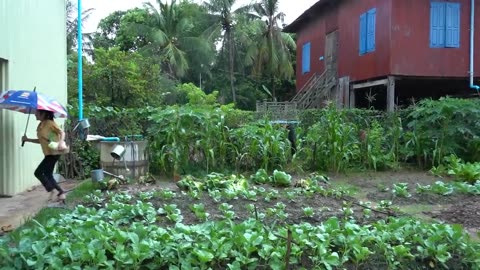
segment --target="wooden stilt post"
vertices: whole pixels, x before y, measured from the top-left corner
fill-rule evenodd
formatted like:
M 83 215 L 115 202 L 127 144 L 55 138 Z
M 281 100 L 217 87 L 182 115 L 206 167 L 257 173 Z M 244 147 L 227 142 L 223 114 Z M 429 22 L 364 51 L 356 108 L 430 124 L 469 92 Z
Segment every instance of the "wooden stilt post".
M 388 78 L 387 91 L 387 112 L 393 112 L 395 108 L 394 106 L 395 104 L 395 79 L 393 76 L 389 76 Z
M 349 76 L 346 76 L 345 78 L 344 85 L 345 83 L 344 88 L 343 103 L 345 108 L 348 108 L 349 106 L 349 102 L 350 96 L 349 98 L 350 92 L 350 80 Z
M 341 78 L 340 77 L 337 92 L 337 107 L 340 108 L 348 108 L 349 106 L 349 97 L 350 85 L 350 81 L 348 76 L 346 76 Z
M 344 106 L 343 102 L 344 86 L 344 77 L 340 78 L 339 77 L 338 84 L 336 90 L 336 100 L 337 108 L 343 108 Z
M 349 90 L 349 107 L 351 108 L 355 108 L 356 104 L 355 103 L 355 90 L 352 85 L 351 87 L 350 85 Z

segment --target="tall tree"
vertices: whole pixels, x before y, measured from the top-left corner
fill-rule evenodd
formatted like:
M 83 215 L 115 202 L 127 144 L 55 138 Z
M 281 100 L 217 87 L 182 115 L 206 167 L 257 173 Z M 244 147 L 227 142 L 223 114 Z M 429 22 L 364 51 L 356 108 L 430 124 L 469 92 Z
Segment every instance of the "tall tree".
M 77 11 L 78 11 L 77 7 L 71 0 L 67 0 L 66 5 L 66 19 L 67 41 L 67 54 L 74 52 L 77 45 L 78 33 L 78 15 Z M 90 52 L 94 49 L 91 43 L 92 33 L 82 33 L 82 41 L 85 45 L 83 50 Z M 94 9 L 90 8 L 82 11 L 81 18 L 81 24 L 88 20 L 90 16 Z
M 173 78 L 179 78 L 183 77 L 189 68 L 189 64 L 187 58 L 187 53 L 207 54 L 211 53 L 211 48 L 206 41 L 198 37 L 191 36 L 191 30 L 193 27 L 193 23 L 184 13 L 180 5 L 176 3 L 176 0 L 171 0 L 170 4 L 161 2 L 163 0 L 157 0 L 158 8 L 154 7 L 150 2 L 144 4 L 150 15 L 152 20 L 147 26 L 151 34 L 152 41 L 149 45 L 144 47 L 153 56 L 158 56 L 167 73 Z
M 211 27 L 205 31 L 209 34 L 209 38 L 220 36 L 222 44 L 221 49 L 221 53 L 227 54 L 229 75 L 230 75 L 230 85 L 233 102 L 236 103 L 236 93 L 234 85 L 235 78 L 234 75 L 234 56 L 235 46 L 234 35 L 235 15 L 244 13 L 251 9 L 251 5 L 243 6 L 233 11 L 233 6 L 237 0 L 211 0 L 208 2 L 203 3 L 213 18 L 213 23 Z M 222 90 L 222 100 L 224 103 L 225 95 Z
M 137 51 L 142 47 L 148 44 L 148 31 L 141 33 L 138 28 L 149 24 L 149 15 L 146 9 L 135 8 L 125 11 L 116 11 L 101 20 L 98 26 L 98 30 L 95 34 L 94 44 L 95 48 L 106 48 L 118 47 L 124 51 Z
M 267 71 L 270 77 L 271 91 L 273 99 L 276 100 L 275 82 L 275 78 L 290 78 L 294 73 L 292 64 L 290 51 L 296 50 L 296 45 L 294 40 L 290 34 L 282 32 L 282 29 L 279 24 L 283 25 L 285 16 L 284 12 L 278 12 L 278 6 L 279 0 L 262 0 L 258 3 L 254 4 L 254 12 L 250 14 L 258 28 L 254 38 L 254 45 L 250 47 L 247 54 L 247 58 L 253 66 L 253 70 L 254 74 L 260 74 L 264 71 Z
M 117 45 L 116 41 L 119 30 L 121 27 L 121 21 L 122 17 L 126 14 L 126 11 L 116 11 L 101 19 L 98 25 L 97 32 L 94 33 L 94 38 L 93 43 L 94 47 L 98 49 L 101 48 L 108 49 L 113 47 Z
M 143 56 L 137 52 L 122 51 L 118 47 L 114 47 L 105 51 L 103 48 L 95 49 L 95 63 L 87 63 L 85 67 L 84 78 L 86 91 L 85 92 L 85 103 L 92 102 L 98 105 L 124 107 L 139 107 L 147 105 L 156 106 L 161 105 L 174 87 L 171 81 L 162 76 L 159 65 L 154 63 L 152 59 Z
M 197 53 L 197 51 L 193 51 L 187 52 L 187 60 L 189 64 L 189 69 L 186 75 L 182 78 L 182 82 L 188 83 L 189 82 L 195 82 L 202 89 L 204 89 L 203 82 L 211 78 L 211 69 L 212 69 L 216 59 L 215 41 L 205 38 L 205 30 L 211 26 L 211 20 L 206 8 L 204 5 L 196 3 L 190 0 L 186 1 L 183 1 L 179 4 L 182 10 L 183 14 L 193 22 L 193 26 L 189 32 L 191 37 L 200 37 L 205 44 L 205 45 L 210 47 L 209 53 Z

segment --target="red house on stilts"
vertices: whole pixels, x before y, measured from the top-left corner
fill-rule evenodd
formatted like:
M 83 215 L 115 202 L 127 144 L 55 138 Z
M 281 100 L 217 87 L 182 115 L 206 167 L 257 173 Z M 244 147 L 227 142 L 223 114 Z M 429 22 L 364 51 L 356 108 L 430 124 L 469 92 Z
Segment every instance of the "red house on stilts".
M 474 18 L 480 15 L 480 1 L 470 0 L 319 0 L 292 23 L 284 28 L 285 32 L 295 33 L 297 38 L 297 61 L 296 80 L 297 94 L 292 101 L 299 109 L 321 107 L 325 100 L 335 101 L 339 107 L 370 107 L 391 111 L 398 107 L 410 105 L 412 101 L 427 97 L 437 98 L 445 95 L 466 97 L 475 95 L 478 88 L 476 84 L 480 68 L 480 42 L 480 33 L 474 29 L 480 19 Z

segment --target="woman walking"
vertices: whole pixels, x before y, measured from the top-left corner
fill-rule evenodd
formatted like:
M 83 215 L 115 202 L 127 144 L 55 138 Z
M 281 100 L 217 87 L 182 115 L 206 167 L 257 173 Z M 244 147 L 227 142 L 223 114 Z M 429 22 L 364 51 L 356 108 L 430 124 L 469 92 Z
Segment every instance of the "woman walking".
M 54 190 L 58 190 L 57 201 L 65 201 L 65 192 L 57 183 L 53 176 L 53 170 L 63 150 L 67 149 L 67 148 L 64 142 L 64 133 L 54 121 L 54 113 L 46 110 L 36 110 L 35 113 L 36 119 L 40 121 L 40 123 L 37 128 L 37 139 L 31 139 L 24 135 L 22 138 L 22 142 L 28 142 L 40 144 L 43 152 L 45 156 L 35 171 L 34 175 L 42 184 L 46 190 L 46 191 L 50 193 L 50 200 L 52 200 L 54 195 Z

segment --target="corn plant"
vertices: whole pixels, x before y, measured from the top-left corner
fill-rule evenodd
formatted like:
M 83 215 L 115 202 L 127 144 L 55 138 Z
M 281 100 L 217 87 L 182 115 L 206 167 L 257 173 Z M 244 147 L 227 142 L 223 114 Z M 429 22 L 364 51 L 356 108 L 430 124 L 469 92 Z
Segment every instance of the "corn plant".
M 289 143 L 287 137 L 287 131 L 279 125 L 275 125 L 265 120 L 259 123 L 246 126 L 230 131 L 230 141 L 234 142 L 233 146 L 236 151 L 236 158 L 237 168 L 244 169 L 255 169 L 262 168 L 268 171 L 285 166 L 289 156 Z
M 233 146 L 229 141 L 229 134 L 230 132 L 226 126 L 224 113 L 219 109 L 188 106 L 178 107 L 174 106 L 166 109 L 151 116 L 152 126 L 149 131 L 152 140 L 151 145 L 153 152 L 152 157 L 155 161 L 160 163 L 165 172 L 171 172 L 174 174 L 184 172 L 193 165 L 208 172 L 213 169 L 221 171 L 229 164 L 229 160 L 235 158 L 230 155 Z
M 178 174 L 179 170 L 187 166 L 190 152 L 190 143 L 195 140 L 194 134 L 192 130 L 195 123 L 193 117 L 183 117 L 188 115 L 187 109 L 175 107 L 171 107 L 151 116 L 150 118 L 155 125 L 151 127 L 149 132 L 151 137 L 153 138 L 151 144 L 153 156 L 152 157 L 154 161 L 159 162 L 162 168 L 167 172 L 171 172 L 174 174 Z
M 356 132 L 356 126 L 352 123 L 344 122 L 344 113 L 337 110 L 334 106 L 330 106 L 322 116 L 318 123 L 314 124 L 309 130 L 306 136 L 303 147 L 311 150 L 306 152 L 306 157 L 310 162 L 312 169 L 339 172 L 350 166 L 353 161 L 358 161 L 360 153 L 360 144 Z
M 387 130 L 387 140 L 389 148 L 388 156 L 391 163 L 391 167 L 397 167 L 400 160 L 401 152 L 401 147 L 403 144 L 403 133 L 404 131 L 402 118 L 396 115 L 392 115 L 391 120 L 386 124 L 389 124 L 389 128 Z
M 205 120 L 200 131 L 199 137 L 196 142 L 196 146 L 203 155 L 205 159 L 205 166 L 207 173 L 212 168 L 219 170 L 224 169 L 228 163 L 229 156 L 227 155 L 232 147 L 228 139 L 229 130 L 226 126 L 225 119 L 225 115 L 222 114 L 220 110 L 216 109 L 216 110 L 205 112 Z
M 378 168 L 385 167 L 387 161 L 387 157 L 385 153 L 385 146 L 384 148 L 386 138 L 385 133 L 383 128 L 378 121 L 374 120 L 371 124 L 370 128 L 365 131 L 365 137 L 362 143 L 362 154 L 364 161 L 369 169 L 377 170 Z

